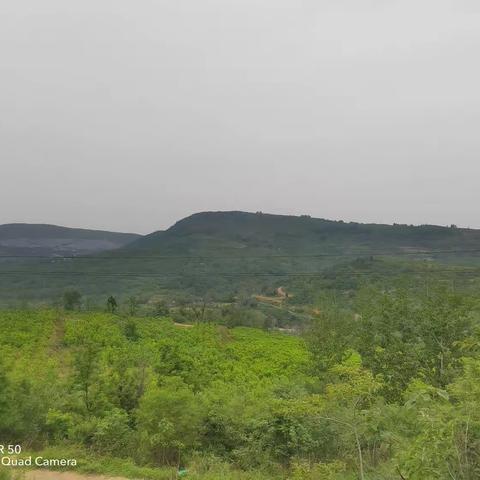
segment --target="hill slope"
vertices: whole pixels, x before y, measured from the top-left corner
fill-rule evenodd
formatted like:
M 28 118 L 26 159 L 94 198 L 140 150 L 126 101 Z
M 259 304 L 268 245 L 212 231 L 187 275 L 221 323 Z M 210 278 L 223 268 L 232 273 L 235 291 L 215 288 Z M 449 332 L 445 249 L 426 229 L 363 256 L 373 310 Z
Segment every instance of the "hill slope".
M 123 301 L 133 295 L 146 300 L 158 298 L 176 298 L 180 301 L 194 297 L 212 298 L 221 302 L 228 298 L 272 292 L 284 286 L 300 303 L 328 288 L 346 292 L 354 290 L 363 283 L 376 281 L 384 285 L 400 276 L 419 280 L 424 274 L 445 279 L 457 277 L 464 283 L 476 278 L 480 264 L 480 230 L 430 226 L 385 225 L 350 223 L 313 218 L 239 212 L 203 212 L 183 219 L 165 231 L 158 231 L 141 238 L 119 237 L 127 244 L 95 256 L 104 247 L 110 249 L 117 240 L 108 232 L 91 232 L 70 241 L 66 234 L 60 243 L 57 236 L 45 236 L 35 241 L 30 237 L 29 252 L 49 250 L 38 243 L 44 238 L 57 239 L 53 246 L 47 244 L 53 255 L 85 253 L 78 245 L 86 241 L 97 248 L 91 255 L 73 259 L 0 259 L 0 304 L 13 299 L 59 299 L 66 287 L 78 288 L 83 294 L 101 303 L 112 293 Z
M 42 255 L 53 256 L 90 254 L 122 247 L 140 237 L 136 234 L 124 233 L 63 227 L 54 225 L 15 223 L 0 225 L 0 255 L 16 255 L 23 256 Z
M 234 255 L 245 256 L 254 252 L 260 254 L 314 254 L 331 253 L 345 254 L 380 253 L 427 252 L 434 250 L 469 250 L 480 248 L 480 230 L 454 228 L 428 225 L 418 226 L 349 223 L 313 218 L 306 216 L 289 216 L 240 212 L 205 212 L 196 214 L 179 221 L 167 230 L 152 233 L 133 242 L 126 247 L 131 252 L 140 250 L 165 254 L 204 255 Z

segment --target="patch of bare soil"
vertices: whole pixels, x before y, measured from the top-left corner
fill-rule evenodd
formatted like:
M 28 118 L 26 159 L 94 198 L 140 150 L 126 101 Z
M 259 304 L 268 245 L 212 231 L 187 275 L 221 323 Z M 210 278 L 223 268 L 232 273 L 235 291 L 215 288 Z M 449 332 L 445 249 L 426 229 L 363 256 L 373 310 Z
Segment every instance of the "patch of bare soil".
M 283 298 L 274 297 L 270 297 L 261 295 L 255 295 L 255 299 L 260 302 L 275 305 L 282 305 L 283 301 Z

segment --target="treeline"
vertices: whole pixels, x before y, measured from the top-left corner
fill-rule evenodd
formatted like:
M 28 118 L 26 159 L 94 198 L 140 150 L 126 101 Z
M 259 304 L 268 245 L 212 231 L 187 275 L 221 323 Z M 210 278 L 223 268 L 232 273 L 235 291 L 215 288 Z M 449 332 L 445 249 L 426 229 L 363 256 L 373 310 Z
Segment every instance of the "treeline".
M 0 438 L 36 449 L 51 447 L 75 449 L 104 460 L 119 458 L 140 466 L 186 468 L 191 478 L 312 479 L 394 479 L 423 480 L 454 479 L 472 480 L 480 477 L 480 343 L 477 298 L 439 288 L 416 294 L 410 290 L 381 291 L 366 289 L 359 292 L 348 310 L 326 301 L 318 306 L 315 320 L 302 337 L 245 328 L 229 328 L 205 321 L 193 326 L 177 326 L 170 319 L 142 318 L 125 315 L 45 311 L 0 313 Z

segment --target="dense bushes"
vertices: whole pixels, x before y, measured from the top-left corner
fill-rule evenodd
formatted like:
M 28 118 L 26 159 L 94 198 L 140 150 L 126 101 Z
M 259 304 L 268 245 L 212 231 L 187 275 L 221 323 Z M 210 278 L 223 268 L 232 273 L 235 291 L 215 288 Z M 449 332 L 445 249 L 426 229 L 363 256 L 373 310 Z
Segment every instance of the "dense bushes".
M 218 325 L 176 326 L 171 321 L 154 318 L 124 318 L 117 315 L 43 312 L 13 312 L 0 314 L 0 439 L 21 442 L 24 446 L 37 449 L 51 446 L 78 449 L 100 458 L 119 458 L 140 466 L 159 467 L 190 465 L 191 478 L 242 478 L 241 470 L 251 472 L 251 478 L 330 479 L 390 479 L 429 480 L 449 478 L 472 480 L 480 475 L 480 341 L 475 303 L 473 299 L 439 290 L 426 297 L 399 292 L 369 292 L 359 294 L 354 312 L 323 305 L 305 339 L 248 328 L 229 329 Z

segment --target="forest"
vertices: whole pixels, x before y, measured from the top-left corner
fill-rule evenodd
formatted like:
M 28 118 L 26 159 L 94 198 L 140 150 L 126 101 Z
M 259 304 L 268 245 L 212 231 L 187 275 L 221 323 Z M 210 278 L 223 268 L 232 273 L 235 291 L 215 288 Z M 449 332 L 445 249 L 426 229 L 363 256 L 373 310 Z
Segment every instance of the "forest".
M 155 315 L 131 309 L 105 311 L 42 307 L 0 311 L 0 439 L 5 443 L 22 445 L 22 455 L 40 455 L 44 458 L 76 458 L 76 471 L 102 473 L 131 478 L 158 479 L 188 478 L 206 480 L 224 479 L 359 480 L 394 479 L 398 480 L 477 479 L 480 475 L 480 305 L 476 293 L 441 281 L 433 281 L 424 289 L 401 283 L 386 289 L 367 284 L 355 290 L 346 303 L 331 293 L 316 296 L 307 320 L 293 331 L 264 324 L 258 329 L 221 321 L 218 305 L 188 319 L 173 318 L 168 309 Z M 1 479 L 20 472 L 3 466 Z

